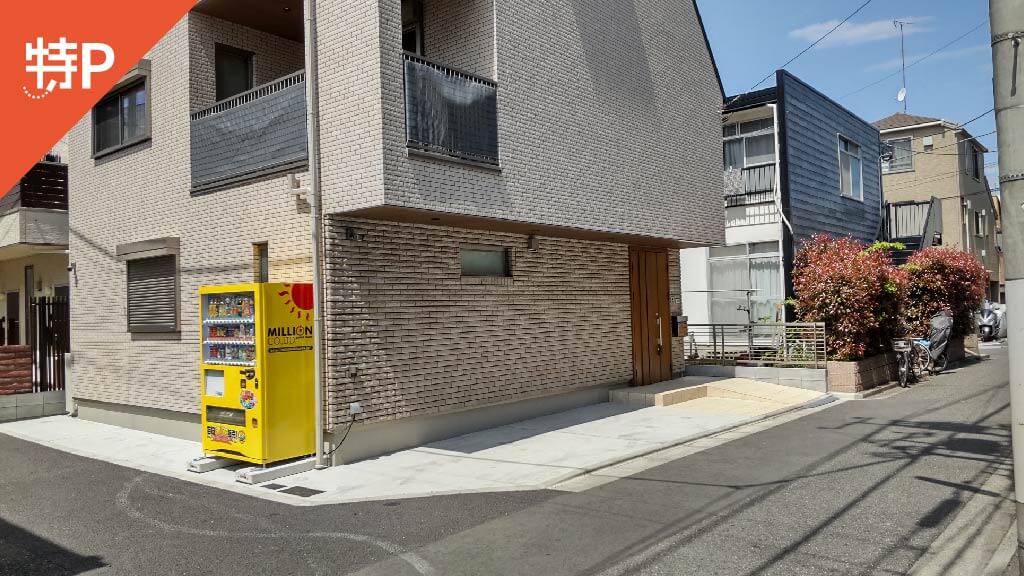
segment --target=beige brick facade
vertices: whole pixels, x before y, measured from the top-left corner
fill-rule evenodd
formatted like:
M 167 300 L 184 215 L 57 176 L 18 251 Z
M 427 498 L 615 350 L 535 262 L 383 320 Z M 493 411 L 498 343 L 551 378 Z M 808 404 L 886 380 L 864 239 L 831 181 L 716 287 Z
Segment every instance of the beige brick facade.
M 604 385 L 627 383 L 632 378 L 628 249 L 627 245 L 543 237 L 536 251 L 527 250 L 527 236 L 433 226 L 385 223 L 332 217 L 327 230 L 330 421 L 335 424 L 346 421 L 348 402 L 360 401 L 369 421 L 439 413 Z M 501 245 L 510 250 L 511 278 L 461 277 L 460 245 Z M 347 239 L 346 228 L 354 229 L 357 239 Z
M 199 196 L 190 195 L 189 112 L 214 101 L 213 82 L 191 83 L 189 69 L 211 70 L 213 42 L 226 42 L 254 52 L 254 70 L 264 69 L 263 61 L 275 62 L 271 74 L 292 72 L 295 60 L 283 65 L 279 53 L 286 45 L 274 37 L 238 28 L 201 14 L 188 14 L 148 54 L 152 69 L 151 90 L 152 140 L 99 159 L 90 158 L 92 132 L 88 115 L 71 131 L 69 173 L 70 260 L 76 264 L 77 282 L 71 282 L 73 362 L 70 369 L 76 398 L 193 413 L 198 413 L 198 286 L 249 281 L 253 279 L 251 243 L 267 241 L 269 245 L 271 281 L 306 280 L 310 278 L 308 207 L 289 193 L 285 177 L 267 179 Z M 180 237 L 180 334 L 134 335 L 127 333 L 126 300 L 126 266 L 113 256 L 117 245 L 164 237 Z
M 494 3 L 494 27 L 501 173 L 412 156 L 406 147 L 400 2 L 384 2 L 380 4 L 385 205 L 662 238 L 701 244 L 724 242 L 724 226 L 705 215 L 721 211 L 720 109 L 722 96 L 692 3 L 649 0 L 626 4 L 613 2 L 559 3 L 535 0 Z M 458 62 L 485 62 L 491 51 L 473 40 L 457 47 L 470 54 Z M 476 1 L 455 3 L 470 15 L 460 18 L 479 23 L 488 3 Z M 426 2 L 423 19 L 429 23 L 431 6 L 450 11 L 443 2 Z M 475 24 L 466 35 L 474 37 Z
M 408 155 L 405 139 L 400 3 L 392 0 L 324 0 L 319 3 L 322 187 L 328 220 L 326 261 L 329 425 L 346 421 L 348 402 L 360 401 L 370 422 L 437 414 L 628 382 L 632 376 L 628 245 L 610 234 L 626 234 L 652 246 L 722 242 L 721 209 L 719 87 L 692 3 L 645 0 L 625 8 L 617 4 L 557 6 L 539 0 L 516 4 L 495 0 L 425 1 L 426 54 L 498 81 L 501 171 Z M 90 158 L 92 130 L 88 116 L 70 133 L 71 259 L 78 266 L 78 284 L 72 287 L 73 395 L 80 399 L 193 413 L 198 412 L 198 286 L 252 281 L 252 243 L 269 242 L 271 281 L 310 280 L 308 205 L 291 194 L 283 174 L 197 195 L 190 192 L 190 114 L 215 101 L 214 45 L 222 43 L 254 53 L 254 84 L 263 83 L 302 67 L 300 44 L 195 12 L 182 19 L 148 55 L 151 67 L 152 140 L 102 158 Z M 126 329 L 126 267 L 113 256 L 117 245 L 163 237 L 180 237 L 180 333 L 133 337 Z M 511 278 L 461 278 L 458 247 L 468 244 L 503 245 L 513 253 Z M 345 212 L 383 207 L 488 219 L 495 227 L 410 224 L 360 218 Z M 567 236 L 540 235 L 537 251 L 527 250 L 528 235 L 503 229 L 507 223 L 557 227 Z M 677 250 L 668 249 L 671 308 L 678 314 L 680 294 Z M 682 370 L 683 346 L 674 346 L 674 371 Z M 579 233 L 609 236 L 583 240 Z

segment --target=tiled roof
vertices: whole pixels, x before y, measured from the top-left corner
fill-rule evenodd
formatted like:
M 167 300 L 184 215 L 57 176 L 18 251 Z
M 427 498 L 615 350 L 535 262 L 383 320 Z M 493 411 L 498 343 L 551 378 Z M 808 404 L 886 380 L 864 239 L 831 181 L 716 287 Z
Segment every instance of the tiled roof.
M 873 123 L 875 127 L 881 130 L 885 130 L 941 121 L 942 119 L 901 113 L 896 113 Z

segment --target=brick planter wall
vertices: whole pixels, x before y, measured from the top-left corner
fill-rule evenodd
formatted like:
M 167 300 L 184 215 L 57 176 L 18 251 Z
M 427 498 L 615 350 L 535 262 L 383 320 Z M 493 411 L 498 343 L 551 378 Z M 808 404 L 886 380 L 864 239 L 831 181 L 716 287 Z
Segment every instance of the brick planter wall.
M 897 379 L 895 354 L 889 353 L 855 361 L 827 361 L 827 388 L 829 392 L 852 393 L 866 391 Z
M 0 346 L 0 395 L 6 395 L 28 393 L 32 392 L 31 361 L 31 354 L 29 346 Z

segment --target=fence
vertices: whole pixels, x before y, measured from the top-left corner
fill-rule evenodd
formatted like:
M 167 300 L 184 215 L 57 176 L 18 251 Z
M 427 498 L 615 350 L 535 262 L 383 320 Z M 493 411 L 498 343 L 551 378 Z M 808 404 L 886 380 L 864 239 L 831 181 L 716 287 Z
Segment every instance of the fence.
M 48 297 L 32 298 L 30 302 L 30 319 L 28 337 L 32 360 L 32 392 L 44 392 L 65 389 L 65 354 L 70 350 L 69 341 L 69 303 L 66 297 Z
M 826 336 L 824 323 L 795 323 L 757 324 L 692 324 L 687 326 L 688 332 L 685 340 L 686 362 L 692 365 L 724 365 L 825 368 L 826 358 Z

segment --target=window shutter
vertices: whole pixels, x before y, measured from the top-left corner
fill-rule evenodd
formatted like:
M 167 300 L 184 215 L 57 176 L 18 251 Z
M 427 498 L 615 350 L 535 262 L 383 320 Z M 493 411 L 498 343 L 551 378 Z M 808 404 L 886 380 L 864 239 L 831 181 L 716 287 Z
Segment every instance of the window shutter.
M 163 256 L 127 261 L 128 293 L 128 332 L 164 332 L 177 330 L 177 284 L 175 255 Z

